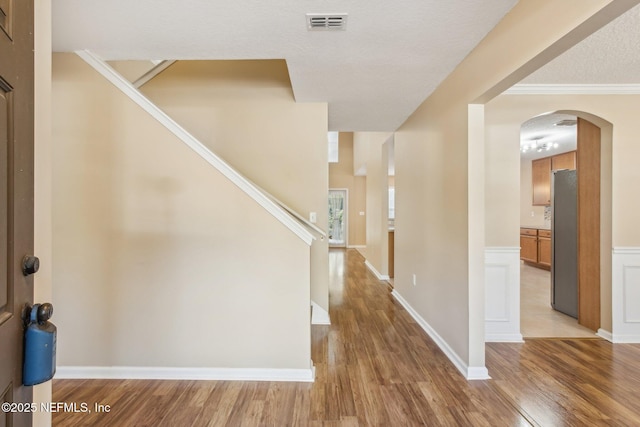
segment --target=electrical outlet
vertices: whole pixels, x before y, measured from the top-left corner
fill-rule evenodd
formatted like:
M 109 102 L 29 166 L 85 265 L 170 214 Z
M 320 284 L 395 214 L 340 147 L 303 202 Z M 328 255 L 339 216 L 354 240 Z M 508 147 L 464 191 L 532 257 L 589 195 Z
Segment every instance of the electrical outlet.
M 533 211 L 531 211 L 531 217 L 535 217 L 535 212 Z
M 316 223 L 317 221 L 317 213 L 315 212 L 310 212 L 310 219 L 309 219 L 311 223 Z
M 417 282 L 416 274 L 413 274 L 413 285 L 416 286 Z
M 360 216 L 364 216 L 365 214 L 365 212 L 364 211 L 360 211 L 359 214 Z

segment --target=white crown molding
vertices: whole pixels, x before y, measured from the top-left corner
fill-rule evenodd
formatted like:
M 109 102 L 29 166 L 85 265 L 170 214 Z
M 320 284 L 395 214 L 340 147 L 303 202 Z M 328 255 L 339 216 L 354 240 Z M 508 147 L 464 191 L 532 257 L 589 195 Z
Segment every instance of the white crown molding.
M 103 60 L 91 52 L 87 51 L 77 51 L 76 54 L 95 70 L 160 123 L 208 163 L 220 172 L 227 178 L 309 246 L 316 238 L 300 223 L 298 218 L 291 215 L 281 204 L 275 202 L 273 196 L 266 194 L 258 187 L 210 150 L 159 108 Z
M 503 94 L 510 95 L 602 95 L 617 95 L 640 94 L 640 84 L 517 84 L 506 90 Z
M 462 359 L 448 344 L 428 323 L 396 290 L 392 290 L 392 294 L 397 301 L 401 304 L 418 324 L 438 346 L 454 365 L 462 374 L 468 380 L 485 380 L 490 379 L 487 368 L 483 366 L 481 367 L 469 367 Z
M 310 369 L 267 369 L 245 368 L 189 368 L 167 367 L 141 367 L 119 366 L 61 366 L 56 369 L 55 379 L 142 379 L 165 380 L 210 380 L 233 381 L 279 381 L 302 382 L 313 382 L 315 378 L 315 369 L 312 364 Z

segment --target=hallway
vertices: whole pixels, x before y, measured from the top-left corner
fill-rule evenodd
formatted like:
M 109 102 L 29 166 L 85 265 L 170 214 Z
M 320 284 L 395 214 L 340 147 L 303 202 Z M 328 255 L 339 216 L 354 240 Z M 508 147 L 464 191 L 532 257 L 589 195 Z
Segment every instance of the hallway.
M 487 366 L 493 380 L 468 382 L 392 296 L 386 283 L 377 281 L 365 267 L 363 257 L 355 250 L 330 250 L 330 311 L 332 326 L 312 326 L 312 355 L 316 368 L 316 383 L 200 381 L 86 380 L 54 380 L 53 401 L 110 404 L 110 413 L 54 413 L 54 426 L 88 425 L 151 426 L 381 426 L 470 426 L 632 425 L 640 423 L 640 403 L 633 397 L 640 386 L 640 345 L 613 345 L 603 340 L 528 340 L 523 344 L 487 344 Z

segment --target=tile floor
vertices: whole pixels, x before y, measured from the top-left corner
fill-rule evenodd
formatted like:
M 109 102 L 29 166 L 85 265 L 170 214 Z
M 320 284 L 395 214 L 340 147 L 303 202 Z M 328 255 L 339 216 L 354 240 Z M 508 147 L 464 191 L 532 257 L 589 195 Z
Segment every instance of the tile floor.
M 596 338 L 595 332 L 578 324 L 577 320 L 552 309 L 550 303 L 550 272 L 545 270 L 529 266 L 521 263 L 521 274 L 520 278 L 521 284 L 521 331 L 524 338 L 537 338 L 564 337 Z

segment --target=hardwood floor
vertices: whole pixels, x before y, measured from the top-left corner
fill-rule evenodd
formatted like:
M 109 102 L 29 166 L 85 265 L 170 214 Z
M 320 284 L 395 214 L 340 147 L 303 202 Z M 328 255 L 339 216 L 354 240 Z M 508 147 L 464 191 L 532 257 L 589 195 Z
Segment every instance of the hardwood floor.
M 487 363 L 495 388 L 508 399 L 517 403 L 519 409 L 534 425 L 549 426 L 640 426 L 640 402 L 634 394 L 640 385 L 640 346 L 636 344 L 612 344 L 602 339 L 531 339 L 522 344 L 503 344 L 493 343 L 487 346 Z
M 331 250 L 330 255 L 331 267 L 330 310 L 332 326 L 312 326 L 312 353 L 317 375 L 315 383 L 238 382 L 212 381 L 54 380 L 53 400 L 57 402 L 87 402 L 91 410 L 96 402 L 110 405 L 110 413 L 53 413 L 54 426 L 294 426 L 529 426 L 640 425 L 640 401 L 635 396 L 640 386 L 640 345 L 612 344 L 598 339 L 527 340 L 524 344 L 487 344 L 487 364 L 492 380 L 467 382 L 433 342 L 391 296 L 387 284 L 376 280 L 366 269 L 362 256 L 355 250 Z

